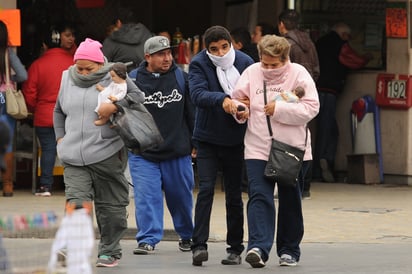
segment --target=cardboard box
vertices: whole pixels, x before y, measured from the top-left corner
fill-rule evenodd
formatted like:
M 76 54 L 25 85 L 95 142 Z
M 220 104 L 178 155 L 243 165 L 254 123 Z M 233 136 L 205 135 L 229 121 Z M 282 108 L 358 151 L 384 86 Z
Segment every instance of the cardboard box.
M 379 160 L 378 154 L 354 154 L 352 155 L 347 155 L 348 183 L 356 183 L 371 184 L 375 184 L 380 183 Z

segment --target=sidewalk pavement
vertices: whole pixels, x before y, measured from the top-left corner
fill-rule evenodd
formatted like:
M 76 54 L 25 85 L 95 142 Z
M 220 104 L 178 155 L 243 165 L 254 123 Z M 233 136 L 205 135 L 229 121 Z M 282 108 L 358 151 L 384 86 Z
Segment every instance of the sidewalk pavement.
M 385 184 L 371 185 L 340 183 L 312 183 L 311 190 L 311 199 L 303 201 L 303 209 L 305 228 L 303 243 L 412 243 L 412 186 Z M 8 217 L 22 215 L 29 216 L 53 210 L 60 221 L 64 213 L 64 205 L 65 201 L 63 192 L 56 192 L 50 197 L 35 197 L 28 188 L 27 190 L 16 190 L 13 197 L 0 197 L 0 217 L 4 219 Z M 226 237 L 226 223 L 224 194 L 220 188 L 216 188 L 211 220 L 210 235 L 210 241 L 224 241 Z M 42 229 L 41 231 L 30 231 L 33 233 L 4 233 L 4 237 L 18 238 L 23 237 L 53 238 L 55 230 Z M 128 222 L 128 231 L 124 239 L 134 239 L 136 232 L 136 225 L 134 215 L 134 203 L 132 198 L 127 209 L 129 213 Z M 170 215 L 165 207 L 164 225 L 165 231 L 164 240 L 176 240 L 177 236 L 174 231 Z M 245 212 L 246 214 L 247 194 L 243 193 Z M 245 217 L 245 241 L 247 241 L 247 223 Z M 195 190 L 195 199 L 197 194 Z

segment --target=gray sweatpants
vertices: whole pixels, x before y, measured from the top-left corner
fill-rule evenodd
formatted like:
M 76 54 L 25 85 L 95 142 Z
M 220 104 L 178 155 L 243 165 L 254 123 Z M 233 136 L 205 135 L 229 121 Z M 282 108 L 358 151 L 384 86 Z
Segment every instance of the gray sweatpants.
M 128 191 L 128 184 L 124 175 L 124 171 L 127 161 L 127 153 L 126 149 L 122 149 L 107 159 L 97 163 L 85 166 L 64 165 L 64 177 L 66 201 L 80 205 L 85 201 L 94 201 L 95 211 L 97 223 L 100 234 L 100 240 L 98 250 L 98 256 L 103 255 L 112 256 L 120 260 L 122 253 L 120 241 L 127 229 L 127 212 L 126 208 L 129 203 Z

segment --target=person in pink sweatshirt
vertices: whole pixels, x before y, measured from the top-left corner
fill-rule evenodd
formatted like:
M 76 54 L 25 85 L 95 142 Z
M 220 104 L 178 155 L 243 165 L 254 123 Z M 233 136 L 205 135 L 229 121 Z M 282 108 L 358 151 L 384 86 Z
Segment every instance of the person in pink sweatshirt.
M 247 121 L 247 128 L 244 141 L 245 147 L 245 159 L 249 184 L 247 214 L 249 235 L 246 260 L 254 269 L 264 267 L 270 253 L 274 240 L 275 231 L 277 231 L 276 240 L 276 248 L 280 266 L 296 266 L 301 256 L 300 245 L 304 232 L 301 199 L 301 192 L 299 185 L 295 187 L 278 186 L 279 205 L 277 215 L 274 200 L 274 182 L 264 177 L 264 170 L 269 156 L 271 141 L 266 116 L 269 116 L 274 139 L 305 150 L 304 161 L 312 158 L 310 144 L 305 144 L 307 123 L 315 117 L 319 110 L 319 101 L 315 84 L 309 72 L 301 65 L 290 62 L 289 57 L 290 45 L 285 38 L 274 35 L 265 35 L 258 44 L 259 57 L 261 61 L 250 66 L 242 73 L 231 96 L 246 108 L 243 112 L 237 113 L 236 120 L 241 123 Z M 305 91 L 304 96 L 296 103 L 291 104 L 285 101 L 275 101 L 276 96 L 285 90 L 293 90 L 298 87 L 302 87 Z M 266 88 L 267 104 L 264 103 L 264 82 L 266 82 Z M 277 228 L 275 230 L 275 216 L 278 216 Z

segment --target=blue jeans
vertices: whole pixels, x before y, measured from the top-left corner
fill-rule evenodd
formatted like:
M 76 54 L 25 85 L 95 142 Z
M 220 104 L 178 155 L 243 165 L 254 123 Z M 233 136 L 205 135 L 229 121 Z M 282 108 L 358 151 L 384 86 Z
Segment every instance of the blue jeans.
M 163 191 L 167 206 L 172 217 L 175 230 L 181 239 L 191 239 L 193 230 L 193 199 L 194 175 L 192 165 L 192 160 L 190 155 L 168 160 L 157 162 L 149 161 L 138 155 L 129 152 L 129 167 L 134 187 L 135 211 L 136 224 L 138 228 L 136 239 L 139 243 L 146 243 L 154 246 L 159 243 L 163 236 L 163 220 L 164 216 Z
M 2 100 L 4 99 L 5 95 L 3 92 L 0 96 L 4 96 L 0 98 L 0 104 L 1 104 L 0 109 L 0 119 L 8 124 L 10 131 L 10 139 L 11 141 L 9 145 L 6 149 L 6 153 L 14 152 L 13 151 L 13 139 L 14 135 L 15 127 L 16 122 L 14 118 L 13 118 L 7 114 L 6 109 L 5 100 L 4 103 L 1 103 L 1 99 Z
M 262 260 L 267 262 L 274 240 L 276 221 L 276 210 L 274 200 L 274 182 L 263 177 L 266 161 L 249 159 L 251 160 L 246 160 L 246 164 L 249 183 L 249 197 L 247 209 L 249 236 L 248 245 L 248 250 L 257 247 L 262 251 Z M 304 232 L 300 187 L 299 185 L 295 188 L 278 186 L 278 215 L 276 242 L 277 255 L 288 254 L 294 257 L 298 262 L 300 258 L 300 245 Z
M 313 178 L 321 178 L 321 172 L 319 163 L 320 159 L 326 159 L 331 170 L 333 170 L 336 152 L 337 150 L 338 135 L 339 135 L 337 123 L 336 118 L 336 109 L 337 97 L 335 94 L 326 92 L 319 92 L 319 97 L 320 107 L 319 112 L 316 118 L 317 127 L 316 134 L 314 157 L 313 166 Z
M 56 157 L 56 144 L 57 146 L 56 139 L 54 129 L 53 127 L 35 127 L 36 134 L 39 140 L 41 148 L 40 166 L 41 168 L 40 182 L 40 186 L 48 188 L 50 191 L 54 180 L 53 173 Z
M 301 169 L 299 173 L 298 180 L 301 194 L 305 191 L 310 191 L 310 185 L 312 177 L 310 176 L 312 176 L 311 171 L 312 173 L 312 160 L 306 160 L 308 161 L 303 161 Z
M 199 181 L 199 189 L 195 209 L 195 225 L 193 235 L 193 243 L 192 250 L 203 248 L 207 250 L 207 241 L 209 237 L 210 227 L 210 220 L 217 174 L 220 168 L 222 170 L 225 190 L 226 211 L 227 237 L 226 241 L 228 245 L 227 252 L 230 253 L 241 254 L 244 249 L 243 241 L 244 231 L 244 223 L 243 204 L 241 187 L 242 183 L 243 153 L 244 148 L 243 144 L 231 147 L 214 145 L 207 143 L 199 142 L 197 153 L 197 165 Z

